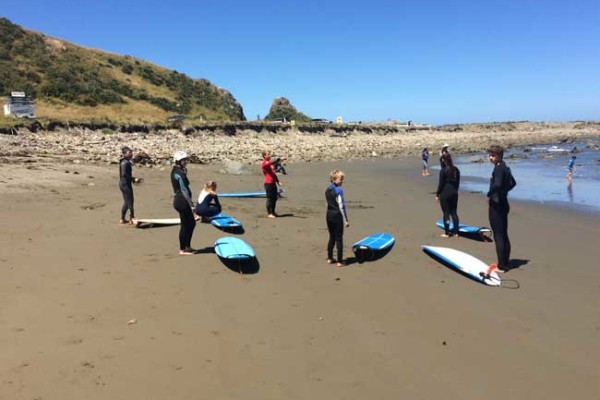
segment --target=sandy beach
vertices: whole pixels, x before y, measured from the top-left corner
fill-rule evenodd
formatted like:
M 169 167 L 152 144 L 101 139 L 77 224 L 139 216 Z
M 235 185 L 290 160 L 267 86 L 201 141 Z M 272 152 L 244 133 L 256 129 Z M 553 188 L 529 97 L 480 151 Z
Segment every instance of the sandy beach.
M 178 256 L 177 227 L 138 229 L 117 224 L 121 203 L 116 166 L 67 163 L 0 163 L 1 188 L 0 317 L 0 399 L 399 399 L 535 399 L 590 399 L 600 397 L 598 354 L 600 344 L 598 244 L 600 217 L 533 203 L 511 202 L 509 229 L 517 268 L 504 275 L 503 289 L 480 285 L 435 262 L 420 251 L 423 244 L 454 247 L 488 262 L 495 261 L 494 245 L 465 238 L 443 239 L 434 223 L 442 214 L 434 198 L 437 176 L 421 177 L 419 160 L 414 157 L 290 164 L 284 180 L 288 198 L 278 203 L 279 220 L 266 219 L 263 199 L 222 199 L 224 210 L 244 223 L 245 233 L 239 237 L 251 244 L 257 253 L 258 271 L 241 275 L 221 262 L 211 247 L 217 238 L 227 235 L 207 224 L 198 224 L 191 244 L 201 253 L 186 257 Z M 323 193 L 334 166 L 347 172 L 345 187 L 351 225 L 344 234 L 345 255 L 351 258 L 350 244 L 371 233 L 385 231 L 396 236 L 395 248 L 381 260 L 338 268 L 325 264 L 326 225 Z M 134 168 L 145 181 L 134 188 L 138 218 L 174 218 L 168 168 Z M 189 176 L 196 196 L 203 181 L 218 180 L 220 192 L 262 189 L 258 163 L 246 165 L 238 175 L 217 164 L 190 166 Z M 459 203 L 461 222 L 488 226 L 486 200 L 479 194 L 461 193 Z

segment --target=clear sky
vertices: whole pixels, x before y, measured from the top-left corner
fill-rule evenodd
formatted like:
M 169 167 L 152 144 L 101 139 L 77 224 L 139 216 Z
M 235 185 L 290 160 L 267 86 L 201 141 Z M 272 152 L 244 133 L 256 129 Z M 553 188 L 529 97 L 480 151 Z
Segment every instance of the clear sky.
M 136 57 L 184 73 L 193 78 L 204 78 L 230 91 L 241 104 L 248 119 L 266 116 L 274 97 L 287 97 L 298 110 L 314 118 L 343 117 L 345 121 L 381 121 L 393 119 L 435 124 L 519 120 L 545 121 L 600 119 L 600 0 L 414 0 L 309 0 L 201 1 L 111 0 L 93 1 L 71 0 L 0 0 L 0 15 L 21 26 L 80 45 Z

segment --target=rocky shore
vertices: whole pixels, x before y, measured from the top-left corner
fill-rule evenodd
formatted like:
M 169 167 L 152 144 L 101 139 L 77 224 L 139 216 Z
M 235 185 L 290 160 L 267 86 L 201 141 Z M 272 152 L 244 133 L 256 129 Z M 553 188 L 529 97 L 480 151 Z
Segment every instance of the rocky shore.
M 558 142 L 566 143 L 600 136 L 600 123 L 589 122 L 555 123 L 512 123 L 444 126 L 430 129 L 410 129 L 400 126 L 376 125 L 346 126 L 342 128 L 333 124 L 326 124 L 315 126 L 297 126 L 283 125 L 264 131 L 259 131 L 243 126 L 228 125 L 189 129 L 173 129 L 143 130 L 139 132 L 117 132 L 107 129 L 93 130 L 81 127 L 31 131 L 27 129 L 16 130 L 12 135 L 0 134 L 0 163 L 50 161 L 96 164 L 113 163 L 119 158 L 121 147 L 125 145 L 132 147 L 136 154 L 134 160 L 138 165 L 157 166 L 170 164 L 172 155 L 176 150 L 184 150 L 191 154 L 193 163 L 210 164 L 231 161 L 250 163 L 259 159 L 262 149 L 268 148 L 278 155 L 286 156 L 290 162 L 307 162 L 319 160 L 358 159 L 373 157 L 393 157 L 403 155 L 417 155 L 424 146 L 434 151 L 449 142 L 452 153 L 480 152 L 493 143 L 509 147 Z

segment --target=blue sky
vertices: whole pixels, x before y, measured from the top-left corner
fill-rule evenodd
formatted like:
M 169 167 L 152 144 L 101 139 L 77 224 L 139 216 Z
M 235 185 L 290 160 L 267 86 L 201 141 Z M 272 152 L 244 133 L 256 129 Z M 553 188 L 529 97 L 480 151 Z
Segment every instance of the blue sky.
M 517 120 L 548 121 L 588 119 L 600 120 L 600 1 L 596 0 L 522 0 L 404 1 L 308 0 L 202 1 L 108 0 L 91 2 L 71 0 L 0 0 L 0 15 L 24 27 L 77 44 L 140 58 L 186 74 L 193 78 L 204 78 L 230 91 L 241 104 L 248 119 L 266 116 L 274 97 L 286 97 L 301 111 L 314 118 L 343 117 L 345 121 L 382 121 L 394 119 L 436 124 Z

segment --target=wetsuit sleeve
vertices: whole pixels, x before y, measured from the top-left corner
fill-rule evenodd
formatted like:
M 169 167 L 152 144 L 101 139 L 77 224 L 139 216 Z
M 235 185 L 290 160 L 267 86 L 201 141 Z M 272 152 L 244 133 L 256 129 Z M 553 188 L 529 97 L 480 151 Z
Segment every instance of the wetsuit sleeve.
M 220 213 L 222 209 L 218 196 L 219 195 L 213 195 L 214 202 L 219 212 Z
M 120 177 L 121 181 L 126 182 L 124 183 L 131 184 L 132 182 L 132 169 L 131 165 L 129 161 L 125 159 L 121 161 L 120 166 Z
M 445 169 L 441 169 L 440 172 L 439 176 L 439 180 L 438 187 L 436 193 L 436 197 L 440 197 L 439 196 L 442 191 L 445 184 L 446 176 Z
M 348 222 L 348 218 L 346 209 L 344 196 L 343 192 L 340 188 L 336 188 L 336 201 L 343 217 L 345 223 L 347 224 Z
M 181 175 L 177 174 L 176 176 L 176 180 L 178 181 L 180 188 L 182 194 L 190 206 L 191 207 L 193 207 L 193 203 L 191 199 L 191 194 Z
M 490 190 L 490 194 L 496 193 L 500 193 L 503 187 L 504 177 L 505 173 L 505 169 L 500 165 L 497 165 L 494 170 L 494 178 L 491 184 Z
M 457 168 L 455 168 L 456 182 L 456 189 L 458 190 L 460 186 L 460 178 L 461 178 L 460 174 L 460 170 Z

